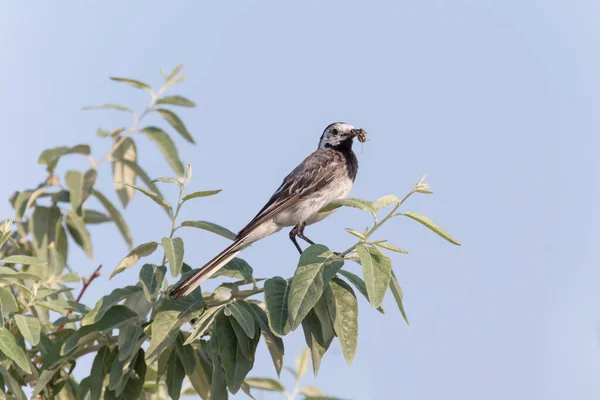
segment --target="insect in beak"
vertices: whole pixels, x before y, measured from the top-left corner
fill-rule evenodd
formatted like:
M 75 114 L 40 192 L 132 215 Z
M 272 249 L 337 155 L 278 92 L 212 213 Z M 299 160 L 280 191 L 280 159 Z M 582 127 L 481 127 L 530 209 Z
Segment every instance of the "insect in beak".
M 360 128 L 356 129 L 354 129 L 354 135 L 358 138 L 359 142 L 364 143 L 366 142 L 366 132 L 364 129 Z

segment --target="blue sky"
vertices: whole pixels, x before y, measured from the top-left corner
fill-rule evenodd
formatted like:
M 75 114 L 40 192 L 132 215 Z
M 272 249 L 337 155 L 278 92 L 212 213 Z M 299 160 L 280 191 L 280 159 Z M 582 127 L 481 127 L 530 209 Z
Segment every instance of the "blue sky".
M 3 171 L 0 198 L 7 198 L 14 190 L 32 187 L 44 177 L 44 168 L 35 163 L 43 148 L 89 142 L 97 158 L 105 153 L 109 144 L 95 137 L 95 130 L 129 124 L 126 115 L 114 112 L 81 112 L 80 106 L 112 102 L 143 108 L 146 94 L 109 81 L 108 75 L 134 77 L 155 85 L 160 83 L 159 67 L 171 68 L 183 61 L 189 80 L 175 91 L 196 101 L 198 108 L 179 112 L 198 142 L 194 148 L 177 139 L 182 158 L 194 166 L 193 190 L 223 188 L 221 195 L 199 201 L 182 212 L 185 219 L 211 220 L 237 231 L 259 210 L 286 173 L 316 148 L 323 127 L 339 119 L 367 129 L 371 141 L 355 148 L 361 165 L 352 196 L 372 199 L 387 193 L 404 194 L 425 171 L 436 195 L 411 198 L 405 209 L 429 215 L 465 244 L 455 248 L 411 220 L 395 220 L 378 236 L 410 251 L 409 256 L 393 255 L 394 268 L 402 284 L 411 327 L 404 325 L 391 296 L 386 296 L 384 317 L 361 301 L 359 348 L 353 366 L 347 366 L 336 343 L 326 355 L 318 379 L 306 378 L 330 394 L 353 399 L 418 399 L 593 398 L 600 395 L 598 203 L 598 133 L 600 126 L 599 2 L 455 0 L 451 1 L 314 2 L 163 2 L 153 1 L 4 4 L 0 19 L 1 77 L 0 113 Z M 92 263 L 77 249 L 71 265 L 83 275 L 102 262 L 106 273 L 85 296 L 88 303 L 96 300 L 114 286 L 135 283 L 137 268 L 109 283 L 107 276 L 127 250 L 113 226 L 94 227 L 96 258 Z M 243 254 L 258 276 L 292 276 L 298 255 L 283 232 L 258 243 Z M 168 235 L 169 222 L 153 203 L 138 196 L 125 213 L 138 244 Z M 354 209 L 346 209 L 306 231 L 310 237 L 335 249 L 344 249 L 354 241 L 342 228 L 362 228 L 369 220 Z M 227 244 L 226 240 L 204 232 L 186 231 L 186 260 L 197 268 Z M 169 172 L 155 148 L 140 137 L 140 163 L 155 177 Z M 253 375 L 275 376 L 269 357 L 262 345 Z M 286 338 L 289 365 L 304 343 L 301 331 Z M 111 193 L 110 167 L 100 171 L 100 188 Z M 60 168 L 86 168 L 87 160 L 72 158 Z M 0 217 L 13 214 L 7 201 L 0 202 Z M 79 376 L 88 375 L 89 364 L 78 364 Z

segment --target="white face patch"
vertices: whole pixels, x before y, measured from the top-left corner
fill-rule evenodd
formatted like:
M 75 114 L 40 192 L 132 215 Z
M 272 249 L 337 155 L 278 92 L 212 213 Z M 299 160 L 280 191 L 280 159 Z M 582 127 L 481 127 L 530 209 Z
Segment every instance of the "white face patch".
M 334 123 L 328 126 L 324 132 L 319 143 L 319 148 L 324 148 L 328 146 L 334 147 L 338 145 L 343 141 L 348 139 L 349 135 L 353 135 L 352 131 L 355 129 L 352 125 L 342 122 L 337 122 L 339 123 Z

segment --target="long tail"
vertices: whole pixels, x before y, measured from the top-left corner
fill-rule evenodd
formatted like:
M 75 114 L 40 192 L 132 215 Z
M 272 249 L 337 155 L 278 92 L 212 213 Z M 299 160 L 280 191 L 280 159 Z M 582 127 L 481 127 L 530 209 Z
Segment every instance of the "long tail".
M 200 285 L 203 282 L 214 274 L 238 254 L 247 246 L 242 238 L 242 240 L 237 240 L 189 277 L 176 287 L 169 295 L 176 298 L 187 295 Z

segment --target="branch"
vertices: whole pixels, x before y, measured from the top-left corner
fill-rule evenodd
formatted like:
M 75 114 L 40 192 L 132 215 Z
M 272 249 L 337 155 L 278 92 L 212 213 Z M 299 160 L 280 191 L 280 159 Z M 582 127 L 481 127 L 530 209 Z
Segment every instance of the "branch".
M 99 265 L 98 267 L 90 276 L 82 278 L 83 286 L 76 300 L 79 303 L 84 294 L 87 289 L 90 285 L 96 278 L 100 276 L 100 270 L 102 266 L 103 265 Z M 63 329 L 64 329 L 65 324 L 62 325 L 57 328 L 57 332 L 62 330 Z M 68 317 L 72 312 L 72 310 L 69 310 L 66 316 Z

